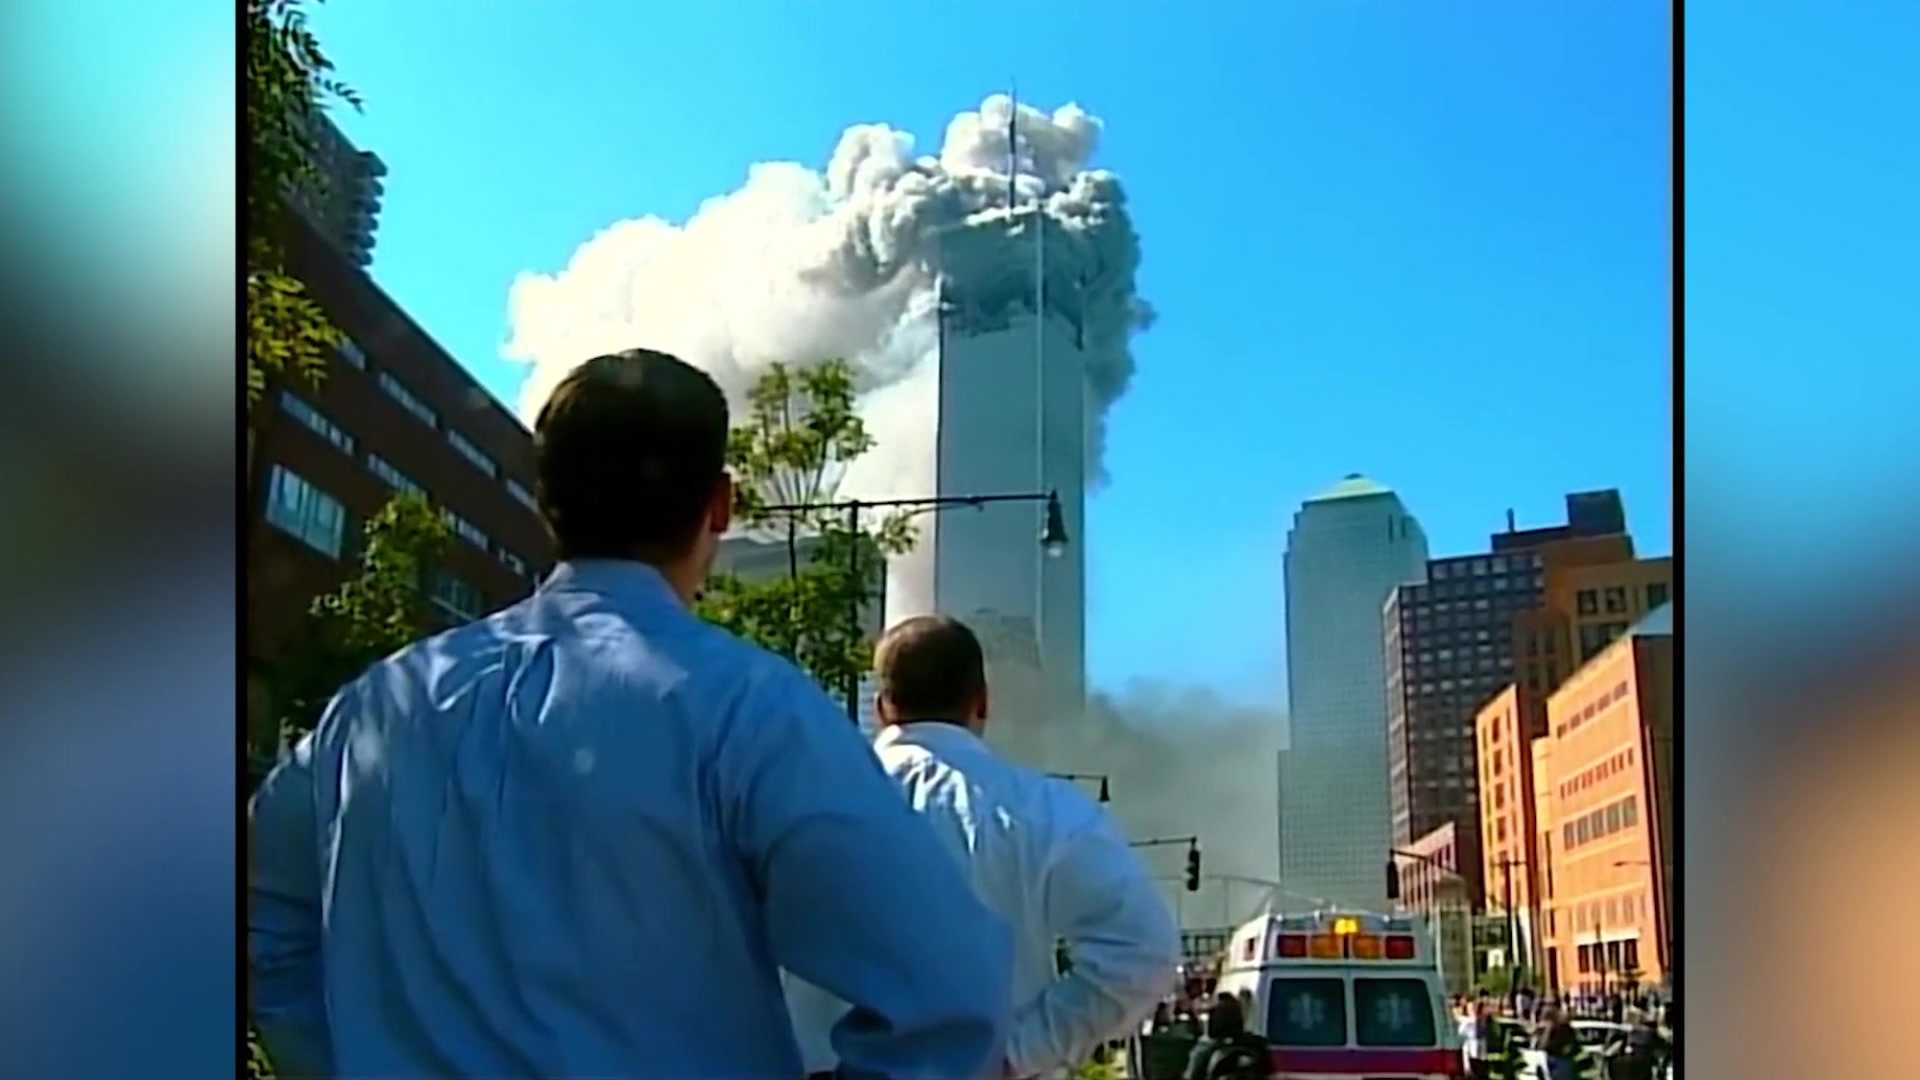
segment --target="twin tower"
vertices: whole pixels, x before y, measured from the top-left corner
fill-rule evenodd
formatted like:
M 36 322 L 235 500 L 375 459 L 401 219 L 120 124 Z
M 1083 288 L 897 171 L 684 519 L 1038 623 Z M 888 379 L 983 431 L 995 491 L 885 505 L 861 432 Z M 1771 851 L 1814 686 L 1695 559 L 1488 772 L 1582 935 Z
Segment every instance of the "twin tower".
M 935 448 L 924 490 L 944 497 L 1057 492 L 1068 543 L 1047 548 L 1041 542 L 1046 503 L 1014 501 L 948 509 L 920 520 L 918 548 L 890 565 L 886 604 L 887 622 L 932 609 L 959 618 L 975 629 L 987 654 L 995 731 L 1031 755 L 1044 756 L 1045 730 L 1078 717 L 1085 703 L 1085 500 L 1089 415 L 1081 299 L 1088 277 L 1059 225 L 1031 208 L 985 211 L 939 234 L 934 265 L 940 293 Z

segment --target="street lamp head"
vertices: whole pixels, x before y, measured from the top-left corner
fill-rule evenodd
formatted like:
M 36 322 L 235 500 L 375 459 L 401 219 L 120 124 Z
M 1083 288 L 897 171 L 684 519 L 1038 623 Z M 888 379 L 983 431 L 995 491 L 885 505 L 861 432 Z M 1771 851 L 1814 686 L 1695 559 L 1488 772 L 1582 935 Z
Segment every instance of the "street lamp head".
M 1049 492 L 1043 529 L 1040 535 L 1040 540 L 1046 555 L 1051 558 L 1058 558 L 1063 555 L 1068 541 L 1062 508 L 1056 492 Z

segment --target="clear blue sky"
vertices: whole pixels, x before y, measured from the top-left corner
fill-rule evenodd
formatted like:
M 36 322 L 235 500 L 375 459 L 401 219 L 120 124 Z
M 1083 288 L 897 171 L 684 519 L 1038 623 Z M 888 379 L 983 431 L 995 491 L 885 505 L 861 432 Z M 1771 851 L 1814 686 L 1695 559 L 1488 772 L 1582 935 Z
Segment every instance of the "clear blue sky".
M 1075 100 L 1108 124 L 1097 163 L 1123 177 L 1144 251 L 1140 288 L 1162 317 L 1136 344 L 1139 375 L 1112 415 L 1111 482 L 1090 507 L 1090 670 L 1097 686 L 1143 677 L 1207 685 L 1241 701 L 1283 700 L 1281 552 L 1299 500 L 1355 470 L 1396 488 L 1425 526 L 1436 556 L 1480 548 L 1511 506 L 1524 526 L 1558 522 L 1565 491 L 1619 486 L 1642 553 L 1671 552 L 1670 10 L 1658 3 L 1424 5 L 1388 2 L 1207 5 L 1201 17 L 1154 5 L 935 6 L 909 3 L 737 4 L 715 19 L 701 5 L 376 3 L 333 0 L 313 17 L 326 48 L 369 105 L 341 126 L 390 165 L 373 276 L 496 394 L 512 402 L 523 367 L 500 360 L 508 285 L 519 270 L 555 270 L 600 227 L 647 213 L 683 221 L 704 198 L 737 188 L 751 162 L 791 159 L 820 168 L 847 124 L 880 121 L 914 132 L 930 153 L 951 117 L 1017 77 L 1022 100 L 1048 108 Z

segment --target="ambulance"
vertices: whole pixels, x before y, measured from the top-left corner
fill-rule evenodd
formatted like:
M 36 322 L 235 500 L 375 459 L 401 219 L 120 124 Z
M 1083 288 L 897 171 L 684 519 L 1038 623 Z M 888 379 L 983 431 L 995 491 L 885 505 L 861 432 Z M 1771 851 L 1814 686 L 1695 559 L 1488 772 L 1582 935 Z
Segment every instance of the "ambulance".
M 1450 1016 L 1431 938 L 1422 924 L 1411 918 L 1337 909 L 1306 914 L 1264 914 L 1234 931 L 1222 961 L 1218 991 L 1236 996 L 1243 1008 L 1248 1030 L 1261 1036 L 1270 1047 L 1269 1080 L 1443 1080 L 1464 1075 L 1459 1033 Z

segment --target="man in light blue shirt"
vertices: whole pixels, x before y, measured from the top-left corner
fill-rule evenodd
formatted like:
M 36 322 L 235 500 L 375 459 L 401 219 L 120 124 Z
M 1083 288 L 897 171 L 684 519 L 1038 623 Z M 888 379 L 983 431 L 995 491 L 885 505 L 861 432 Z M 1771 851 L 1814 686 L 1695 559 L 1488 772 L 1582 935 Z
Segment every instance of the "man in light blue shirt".
M 640 350 L 591 360 L 562 381 L 536 423 L 542 509 L 559 543 L 562 564 L 528 601 L 398 652 L 343 689 L 293 755 L 266 780 L 251 806 L 248 928 L 253 1016 L 283 1076 L 793 1078 L 802 1072 L 777 973 L 784 966 L 855 1004 L 831 1038 L 848 1074 L 952 1079 L 999 1069 L 1010 993 L 1010 934 L 981 904 L 924 822 L 906 807 L 852 724 L 793 666 L 696 619 L 687 609 L 730 519 L 731 485 L 723 469 L 727 406 L 711 379 L 671 357 Z

